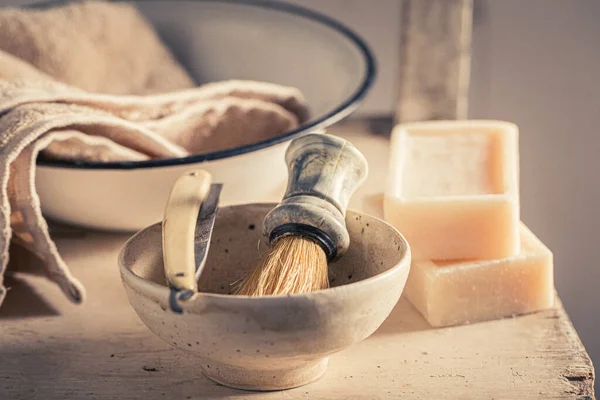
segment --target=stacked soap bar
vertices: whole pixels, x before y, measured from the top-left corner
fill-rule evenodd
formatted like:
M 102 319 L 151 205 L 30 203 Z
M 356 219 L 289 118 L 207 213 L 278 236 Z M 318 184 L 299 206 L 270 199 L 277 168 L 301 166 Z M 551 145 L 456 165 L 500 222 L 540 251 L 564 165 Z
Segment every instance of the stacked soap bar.
M 413 257 L 419 259 L 459 259 L 463 258 L 486 259 L 500 258 L 517 254 L 519 249 L 518 131 L 516 126 L 509 123 L 490 121 L 454 121 L 417 123 L 397 126 L 392 135 L 388 184 L 384 204 L 385 219 L 399 228 L 410 244 Z
M 521 249 L 519 254 L 501 259 L 491 260 L 462 260 L 449 261 L 415 260 L 411 266 L 409 278 L 404 293 L 432 326 L 447 326 L 482 321 L 530 312 L 550 307 L 553 303 L 554 296 L 553 283 L 553 255 L 531 232 L 528 228 L 521 224 Z
M 384 218 L 403 233 L 410 244 L 414 260 L 405 290 L 406 296 L 433 326 L 446 326 L 493 319 L 535 311 L 552 306 L 554 297 L 552 253 L 519 221 L 519 178 L 518 127 L 505 121 L 439 121 L 398 125 L 392 134 L 390 168 L 384 203 Z

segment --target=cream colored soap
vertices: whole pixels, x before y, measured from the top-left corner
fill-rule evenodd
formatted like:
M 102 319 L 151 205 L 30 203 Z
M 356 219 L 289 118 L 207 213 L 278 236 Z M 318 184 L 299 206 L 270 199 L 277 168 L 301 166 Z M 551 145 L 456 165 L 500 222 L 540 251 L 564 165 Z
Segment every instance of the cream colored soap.
M 551 252 L 525 225 L 520 223 L 521 250 L 518 255 L 496 260 L 479 261 L 436 261 L 418 260 L 412 262 L 411 269 L 404 293 L 412 303 L 432 326 L 437 327 L 457 325 L 500 318 L 527 313 L 551 307 L 554 301 L 553 256 Z
M 384 216 L 386 220 L 400 230 L 407 239 L 412 249 L 413 258 L 442 260 L 461 259 L 495 259 L 519 254 L 519 234 L 518 128 L 514 124 L 500 121 L 472 120 L 468 121 L 436 121 L 397 125 L 392 134 L 389 173 L 384 203 Z

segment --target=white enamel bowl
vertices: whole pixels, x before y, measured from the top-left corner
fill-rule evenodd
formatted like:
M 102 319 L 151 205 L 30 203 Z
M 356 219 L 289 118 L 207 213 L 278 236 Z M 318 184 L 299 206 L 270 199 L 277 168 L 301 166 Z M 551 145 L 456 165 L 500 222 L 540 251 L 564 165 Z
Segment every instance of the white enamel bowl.
M 283 194 L 287 173 L 284 161 L 284 152 L 288 142 L 295 136 L 324 128 L 343 118 L 355 109 L 370 87 L 375 75 L 374 59 L 361 39 L 349 30 L 328 18 L 304 9 L 281 3 L 256 2 L 249 0 L 201 1 L 140 1 L 135 4 L 154 25 L 163 39 L 199 83 L 232 79 L 248 79 L 294 86 L 300 89 L 309 103 L 313 118 L 297 129 L 267 141 L 223 151 L 196 155 L 185 158 L 125 163 L 75 163 L 38 161 L 36 184 L 44 214 L 51 219 L 90 228 L 129 231 L 137 230 L 161 219 L 169 192 L 174 182 L 184 171 L 200 167 L 210 173 L 215 181 L 225 184 L 221 199 L 221 205 L 255 202 L 278 201 Z

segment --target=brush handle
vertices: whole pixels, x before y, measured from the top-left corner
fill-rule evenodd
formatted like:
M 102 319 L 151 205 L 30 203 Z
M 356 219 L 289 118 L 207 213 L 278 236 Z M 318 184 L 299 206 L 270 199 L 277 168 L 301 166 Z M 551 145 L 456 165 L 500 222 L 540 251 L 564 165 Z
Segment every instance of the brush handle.
M 350 198 L 359 185 L 365 180 L 368 173 L 368 165 L 364 156 L 349 141 L 327 134 L 308 134 L 292 141 L 286 152 L 286 161 L 288 168 L 288 186 L 282 202 L 266 216 L 263 225 L 264 233 L 271 243 L 282 235 L 297 234 L 311 237 L 323 245 L 329 259 L 339 257 L 348 249 L 349 237 L 345 224 L 345 215 Z

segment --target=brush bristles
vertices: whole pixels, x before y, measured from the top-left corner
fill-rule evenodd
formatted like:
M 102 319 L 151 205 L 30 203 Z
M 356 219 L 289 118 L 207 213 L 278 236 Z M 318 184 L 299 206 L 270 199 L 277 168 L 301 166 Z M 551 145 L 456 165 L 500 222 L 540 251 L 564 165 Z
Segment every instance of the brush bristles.
M 254 296 L 283 295 L 309 292 L 329 287 L 327 259 L 325 253 L 321 247 L 311 240 L 298 236 L 285 236 L 276 241 L 266 257 L 260 263 L 237 287 L 236 294 Z

